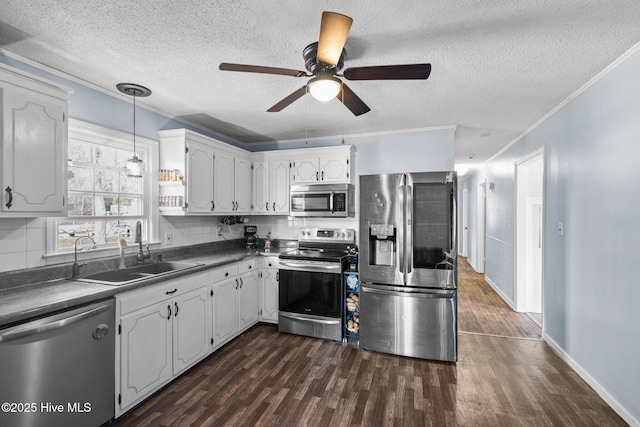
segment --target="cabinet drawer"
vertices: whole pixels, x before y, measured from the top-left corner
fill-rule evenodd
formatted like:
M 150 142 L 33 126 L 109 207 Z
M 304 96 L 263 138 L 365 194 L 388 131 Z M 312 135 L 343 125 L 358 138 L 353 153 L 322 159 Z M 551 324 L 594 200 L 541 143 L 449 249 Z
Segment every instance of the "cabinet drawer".
M 277 257 L 263 257 L 262 260 L 262 268 L 265 268 L 270 269 L 268 268 L 279 269 L 280 267 L 279 258 Z
M 257 259 L 253 259 L 248 261 L 244 261 L 239 264 L 239 274 L 241 275 L 248 272 L 256 271 L 258 267 L 258 264 L 256 260 Z
M 238 276 L 238 264 L 232 264 L 212 270 L 209 272 L 211 283 L 217 283 L 222 281 L 226 279 L 232 278 Z
M 151 285 L 137 290 L 115 295 L 118 302 L 118 314 L 122 316 L 137 310 L 181 295 L 208 284 L 206 272 L 203 272 Z

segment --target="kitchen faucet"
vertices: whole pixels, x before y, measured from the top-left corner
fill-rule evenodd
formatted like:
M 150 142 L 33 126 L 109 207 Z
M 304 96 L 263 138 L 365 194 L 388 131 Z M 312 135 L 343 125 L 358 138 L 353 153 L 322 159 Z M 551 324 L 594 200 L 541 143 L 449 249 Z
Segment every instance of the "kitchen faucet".
M 151 259 L 151 254 L 149 249 L 149 245 L 146 245 L 147 254 L 144 254 L 142 246 L 142 226 L 140 221 L 136 222 L 135 238 L 134 242 L 138 244 L 138 248 L 136 260 L 136 264 L 140 264 L 144 263 L 145 259 Z
M 96 243 L 94 239 L 88 235 L 84 235 L 77 238 L 74 243 L 74 262 L 72 268 L 72 278 L 75 278 L 79 276 L 79 272 L 81 267 L 87 264 L 85 263 L 79 264 L 77 260 L 77 251 L 78 253 L 77 244 L 79 240 L 86 238 L 90 239 L 93 243 L 92 247 L 90 248 L 95 249 L 96 247 Z

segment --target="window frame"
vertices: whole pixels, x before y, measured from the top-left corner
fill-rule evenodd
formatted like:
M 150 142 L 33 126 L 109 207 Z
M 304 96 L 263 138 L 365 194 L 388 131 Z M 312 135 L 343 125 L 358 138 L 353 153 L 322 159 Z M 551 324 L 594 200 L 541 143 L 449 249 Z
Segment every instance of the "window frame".
M 159 142 L 136 135 L 135 139 L 138 156 L 143 160 L 144 164 L 142 196 L 142 214 L 133 218 L 145 219 L 142 232 L 144 239 L 143 244 L 159 244 L 159 212 L 157 202 L 159 193 L 156 176 L 159 169 Z M 68 128 L 68 140 L 77 140 L 133 152 L 133 135 L 131 134 L 88 123 L 75 119 L 69 119 Z M 46 218 L 46 250 L 45 257 L 63 256 L 73 254 L 73 250 L 58 248 L 58 222 L 68 220 L 68 216 Z M 101 245 L 95 250 L 89 251 L 104 256 L 106 252 L 117 252 L 119 248 L 117 244 L 107 245 Z M 95 216 L 73 217 L 102 220 L 106 218 L 100 214 Z M 65 190 L 65 200 L 69 201 L 68 190 Z M 126 220 L 133 217 L 124 216 L 119 218 Z

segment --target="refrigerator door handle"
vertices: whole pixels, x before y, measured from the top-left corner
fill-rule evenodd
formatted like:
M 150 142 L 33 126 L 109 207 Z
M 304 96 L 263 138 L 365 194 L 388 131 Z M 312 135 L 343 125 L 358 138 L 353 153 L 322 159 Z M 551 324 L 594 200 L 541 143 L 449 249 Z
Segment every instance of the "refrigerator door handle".
M 405 175 L 403 175 L 401 183 L 398 187 L 396 209 L 399 209 L 398 214 L 399 219 L 397 229 L 398 240 L 399 262 L 398 260 L 399 268 L 399 272 L 403 274 L 403 281 L 406 282 L 406 278 L 404 274 L 405 270 L 405 249 L 404 245 L 405 231 L 404 225 L 405 223 L 404 213 L 405 195 L 405 187 L 404 183 Z
M 406 229 L 406 243 L 402 250 L 406 252 L 405 253 L 406 264 L 405 267 L 406 273 L 409 274 L 412 272 L 412 259 L 413 237 L 413 226 L 412 224 L 413 220 L 412 216 L 413 210 L 413 188 L 411 185 L 407 185 L 406 192 L 406 204 L 405 209 L 406 221 L 405 225 Z M 404 282 L 407 282 L 406 278 Z
M 385 290 L 378 287 L 372 287 L 363 285 L 360 292 L 383 295 L 390 295 L 399 297 L 416 298 L 421 298 L 434 299 L 439 298 L 450 299 L 454 297 L 454 291 L 450 290 L 444 291 L 445 290 L 423 289 L 418 290 L 414 288 L 407 289 L 403 287 L 397 287 L 385 286 Z

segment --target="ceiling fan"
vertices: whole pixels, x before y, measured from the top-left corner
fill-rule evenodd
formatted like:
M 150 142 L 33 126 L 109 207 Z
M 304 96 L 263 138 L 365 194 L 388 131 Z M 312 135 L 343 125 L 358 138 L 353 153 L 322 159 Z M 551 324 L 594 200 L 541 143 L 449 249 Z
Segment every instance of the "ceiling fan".
M 344 47 L 353 19 L 339 13 L 324 11 L 322 17 L 319 41 L 309 44 L 303 51 L 305 66 L 309 73 L 292 69 L 228 63 L 221 63 L 219 69 L 225 71 L 234 71 L 281 75 L 296 77 L 312 77 L 307 84 L 295 91 L 267 110 L 269 112 L 276 112 L 280 111 L 309 92 L 315 98 L 324 102 L 337 97 L 356 117 L 371 110 L 351 89 L 337 77 L 343 77 L 348 80 L 389 80 L 412 79 L 428 79 L 432 66 L 428 63 L 401 65 L 391 65 L 346 68 L 342 74 L 337 73 L 343 68 L 345 52 Z

